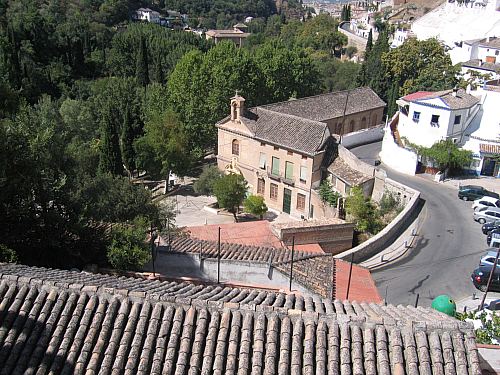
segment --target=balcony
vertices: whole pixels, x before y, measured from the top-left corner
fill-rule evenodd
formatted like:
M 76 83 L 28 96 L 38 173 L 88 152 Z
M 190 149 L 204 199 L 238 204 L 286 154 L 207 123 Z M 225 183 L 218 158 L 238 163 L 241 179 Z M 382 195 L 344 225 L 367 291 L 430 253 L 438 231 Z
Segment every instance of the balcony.
M 275 174 L 277 173 L 273 173 L 272 169 L 269 167 L 267 167 L 267 174 L 270 179 L 281 182 L 290 186 L 294 186 L 295 184 L 295 180 L 292 176 L 292 178 L 287 178 L 283 175 L 281 173 Z

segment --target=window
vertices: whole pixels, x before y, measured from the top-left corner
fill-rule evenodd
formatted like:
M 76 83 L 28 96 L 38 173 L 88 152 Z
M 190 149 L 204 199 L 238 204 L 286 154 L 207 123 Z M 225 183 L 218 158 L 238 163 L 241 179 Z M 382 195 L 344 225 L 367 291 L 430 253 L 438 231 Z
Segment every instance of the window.
M 270 186 L 270 198 L 274 200 L 277 200 L 278 196 L 278 185 L 273 183 L 271 183 Z
M 307 160 L 308 157 L 306 155 L 302 155 L 302 159 L 305 160 Z
M 297 196 L 297 210 L 303 211 L 305 208 L 305 195 L 298 193 Z
M 422 113 L 415 111 L 413 113 L 413 121 L 418 123 L 420 118 L 420 114 Z
M 276 151 L 280 149 L 278 148 L 280 147 L 274 146 L 274 150 L 276 150 Z
M 432 115 L 431 121 L 431 125 L 438 125 L 439 121 L 439 115 Z
M 239 155 L 239 141 L 235 139 L 232 142 L 232 154 L 235 155 Z
M 351 188 L 350 186 L 346 184 L 345 187 L 345 193 L 347 196 L 350 192 Z
M 500 51 L 496 50 L 495 52 L 496 53 L 494 54 L 498 56 Z
M 289 156 L 293 156 L 293 152 L 291 151 L 287 151 L 287 155 Z
M 454 125 L 460 124 L 461 120 L 461 115 L 456 115 L 454 121 Z
M 301 166 L 300 169 L 300 181 L 305 183 L 307 179 L 307 167 L 305 166 Z
M 261 178 L 260 177 L 257 181 L 257 194 L 265 195 L 265 180 Z
M 285 165 L 285 178 L 290 180 L 293 179 L 293 163 L 291 162 L 286 162 Z
M 266 144 L 262 142 L 259 144 L 264 147 Z
M 267 157 L 265 153 L 260 153 L 259 168 L 262 169 L 266 170 L 266 165 Z
M 279 174 L 280 166 L 279 168 L 280 159 L 276 157 L 272 157 L 272 161 L 271 172 L 272 174 L 278 176 Z
M 361 129 L 365 129 L 366 127 L 366 117 L 363 117 L 361 121 Z
M 353 120 L 351 120 L 349 125 L 349 129 L 348 132 L 350 132 L 354 131 L 355 125 L 355 121 Z

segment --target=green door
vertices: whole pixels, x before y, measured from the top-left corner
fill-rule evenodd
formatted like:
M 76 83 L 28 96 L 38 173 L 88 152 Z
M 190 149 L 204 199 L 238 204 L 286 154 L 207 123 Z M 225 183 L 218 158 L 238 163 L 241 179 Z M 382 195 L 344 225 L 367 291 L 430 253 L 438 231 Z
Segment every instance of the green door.
M 284 188 L 283 201 L 283 212 L 290 214 L 291 204 L 291 190 Z

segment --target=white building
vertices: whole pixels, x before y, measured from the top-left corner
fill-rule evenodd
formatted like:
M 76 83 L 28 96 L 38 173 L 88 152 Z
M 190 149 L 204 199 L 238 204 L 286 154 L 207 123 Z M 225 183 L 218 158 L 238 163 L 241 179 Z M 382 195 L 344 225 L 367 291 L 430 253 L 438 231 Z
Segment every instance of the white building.
M 500 177 L 499 169 L 500 163 L 500 80 L 490 81 L 477 90 L 477 94 L 481 96 L 481 108 L 470 125 L 464 132 L 464 143 L 463 148 L 473 152 L 474 161 L 469 171 L 477 175 L 482 175 Z
M 494 64 L 496 63 L 500 63 L 500 37 L 487 37 L 485 38 L 468 40 L 461 43 L 458 47 L 453 49 L 453 51 L 450 55 L 452 58 L 453 63 L 464 62 L 472 60 L 480 60 L 480 61 Z
M 420 160 L 415 153 L 405 146 L 408 142 L 420 146 L 429 147 L 442 140 L 450 139 L 459 146 L 464 145 L 467 139 L 466 135 L 470 130 L 472 125 L 481 109 L 481 103 L 479 98 L 460 89 L 435 92 L 418 92 L 404 96 L 397 101 L 399 109 L 387 127 L 382 146 L 380 157 L 384 163 L 401 172 L 409 174 L 416 174 L 419 160 L 427 167 L 431 167 L 428 171 L 435 172 L 431 161 Z
M 397 29 L 394 34 L 394 36 L 392 42 L 390 46 L 392 48 L 396 48 L 402 45 L 408 38 L 415 37 L 414 33 L 410 30 L 401 29 Z
M 148 8 L 140 8 L 136 10 L 135 18 L 138 20 L 143 21 L 147 21 L 147 22 L 159 24 L 160 22 L 160 13 L 152 10 Z
M 424 92 L 422 91 L 407 95 L 396 101 L 399 107 L 399 121 L 397 127 L 400 137 L 404 137 L 412 143 L 426 147 L 430 147 L 438 141 L 450 138 L 457 144 L 461 144 L 464 131 L 473 119 L 480 107 L 478 98 L 461 90 L 449 90 L 437 92 Z
M 415 21 L 412 25 L 412 30 L 419 40 L 425 40 L 431 38 L 436 38 L 442 41 L 451 48 L 455 47 L 455 44 L 467 40 L 496 36 L 500 35 L 500 0 L 478 0 L 473 2 L 471 1 L 467 3 L 455 1 L 451 2 L 447 1 L 435 9 Z M 451 53 L 453 61 L 453 54 Z

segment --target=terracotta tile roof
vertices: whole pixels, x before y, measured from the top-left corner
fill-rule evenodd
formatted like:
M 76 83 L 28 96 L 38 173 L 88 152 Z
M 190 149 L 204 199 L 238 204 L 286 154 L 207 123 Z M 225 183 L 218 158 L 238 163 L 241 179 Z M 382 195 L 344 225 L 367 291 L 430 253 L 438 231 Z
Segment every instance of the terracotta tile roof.
M 496 144 L 495 145 L 491 144 L 480 143 L 480 152 L 487 153 L 496 154 L 500 154 L 500 145 Z
M 328 168 L 328 171 L 337 177 L 346 182 L 351 186 L 357 186 L 371 179 L 371 177 L 360 172 L 352 168 L 339 157 L 338 156 Z
M 262 107 L 257 107 L 246 110 L 242 121 L 253 133 L 255 139 L 300 152 L 313 155 L 321 151 L 330 135 L 327 125 L 324 123 L 295 116 L 272 111 Z
M 410 102 L 416 100 L 423 98 L 425 98 L 432 94 L 433 94 L 433 92 L 423 91 L 417 91 L 419 92 L 412 93 L 402 97 L 403 100 L 410 101 Z
M 500 38 L 498 37 L 488 37 L 490 38 L 485 38 L 479 41 L 479 45 L 483 47 L 487 47 L 491 48 L 500 49 Z
M 479 59 L 473 59 L 466 62 L 460 64 L 464 67 L 476 68 L 493 72 L 500 72 L 500 63 L 494 63 L 484 62 Z
M 324 121 L 343 116 L 345 106 L 347 97 L 348 99 L 346 111 L 346 115 L 371 110 L 377 108 L 385 107 L 386 103 L 380 99 L 374 91 L 368 87 L 363 87 L 354 89 L 328 93 L 304 98 L 271 104 L 260 107 L 279 113 L 292 115 L 316 121 Z
M 120 293 L 115 290 L 94 289 L 81 285 L 67 285 L 63 279 L 61 283 L 11 274 L 2 276 L 0 283 L 0 371 L 5 374 L 38 373 L 69 374 L 185 374 L 256 374 L 393 374 L 481 374 L 479 359 L 472 326 L 428 309 L 334 302 L 325 306 L 325 311 L 312 313 L 289 310 L 257 309 L 236 303 L 187 301 L 172 303 L 151 299 L 139 293 Z
M 455 97 L 453 94 L 453 90 L 447 90 L 423 94 L 427 92 L 419 92 L 412 94 L 407 95 L 402 98 L 404 100 L 410 102 L 418 103 L 423 100 L 436 98 L 440 98 L 450 109 L 456 109 L 469 108 L 478 103 L 479 103 L 479 99 L 472 95 L 466 93 L 464 89 L 459 89 Z
M 218 228 L 221 227 L 221 237 L 225 242 L 229 242 L 237 244 L 256 246 L 273 247 L 279 248 L 283 247 L 280 240 L 274 234 L 270 228 L 270 223 L 264 219 L 259 221 L 241 222 L 235 223 L 197 226 L 186 228 L 186 230 L 192 238 L 195 238 L 200 240 L 217 241 L 218 235 Z

